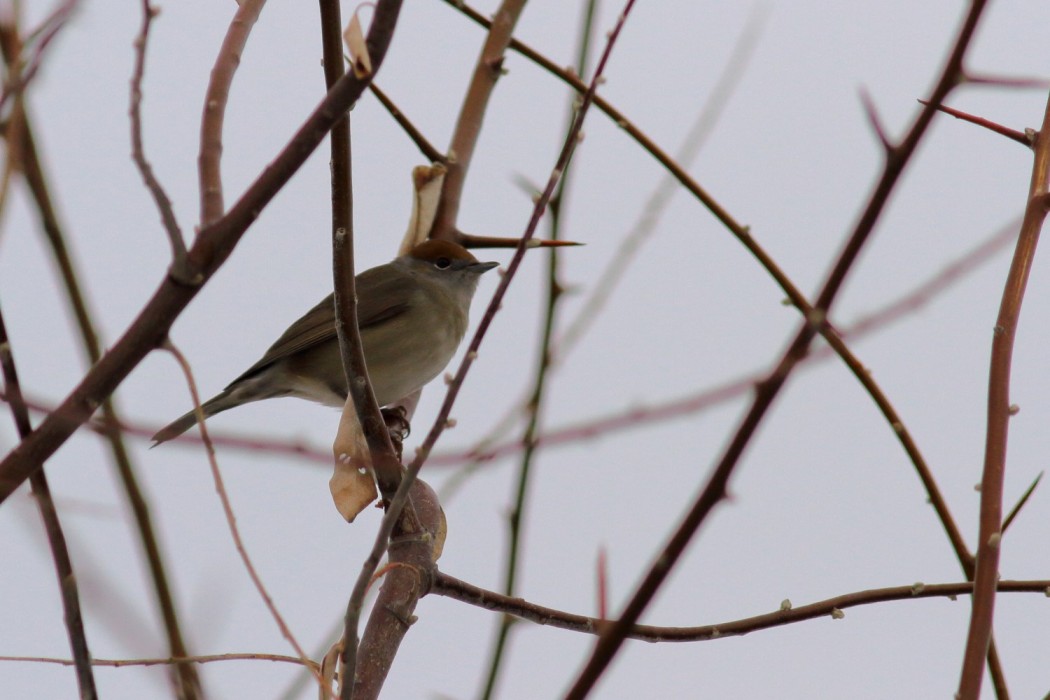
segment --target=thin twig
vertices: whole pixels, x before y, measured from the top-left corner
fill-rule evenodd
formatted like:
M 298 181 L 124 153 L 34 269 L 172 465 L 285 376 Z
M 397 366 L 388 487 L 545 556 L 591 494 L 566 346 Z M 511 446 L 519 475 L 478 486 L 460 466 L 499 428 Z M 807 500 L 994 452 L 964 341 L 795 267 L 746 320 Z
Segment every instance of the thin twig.
M 1013 129 L 987 119 L 943 105 L 939 105 L 937 110 L 956 118 L 982 127 L 1006 137 L 1029 148 L 1033 145 L 1030 134 Z M 926 104 L 924 100 L 917 100 L 921 104 Z
M 683 627 L 670 627 L 636 624 L 628 631 L 628 638 L 651 642 L 700 642 L 747 634 L 812 619 L 828 617 L 840 618 L 841 611 L 853 607 L 897 600 L 915 600 L 927 598 L 952 598 L 973 593 L 972 582 L 932 584 L 917 583 L 909 585 L 860 591 L 837 596 L 817 602 L 721 623 Z M 599 636 L 612 622 L 605 619 L 574 614 L 538 605 L 477 587 L 439 572 L 430 593 L 447 597 L 482 608 L 545 626 Z M 998 586 L 998 591 L 1007 592 L 1047 594 L 1050 580 L 1002 580 Z
M 381 104 L 413 142 L 425 158 L 431 162 L 445 164 L 447 160 L 444 154 L 431 144 L 422 133 L 406 116 L 403 112 L 376 83 L 372 82 L 369 86 L 370 91 L 375 95 Z
M 882 172 L 853 231 L 823 285 L 811 312 L 770 375 L 758 384 L 750 407 L 697 499 L 658 555 L 656 561 L 635 591 L 621 616 L 601 635 L 588 662 L 566 696 L 578 700 L 588 694 L 622 645 L 625 632 L 639 619 L 711 511 L 725 496 L 729 480 L 744 451 L 788 377 L 808 351 L 810 343 L 826 324 L 827 315 L 846 277 L 868 239 L 902 173 L 935 114 L 934 107 L 927 107 L 918 114 L 903 140 L 887 154 Z M 985 4 L 983 0 L 974 0 L 930 98 L 931 104 L 938 105 L 957 84 L 963 57 L 975 30 Z
M 1003 521 L 1002 532 L 1004 536 L 1010 525 L 1031 497 L 1043 477 L 1044 472 L 1040 472 L 1022 495 Z
M 198 419 L 198 427 L 205 445 L 206 451 L 214 483 L 234 545 L 251 580 L 257 591 L 282 634 L 296 653 L 302 664 L 311 668 L 318 683 L 323 687 L 324 683 L 316 666 L 305 653 L 274 603 L 261 578 L 258 574 L 243 543 L 215 455 L 214 447 L 210 441 L 197 387 L 190 364 L 178 348 L 169 341 L 163 347 L 174 356 L 184 375 Z
M 344 376 L 362 433 L 368 435 L 369 453 L 374 466 L 379 455 L 392 453 L 392 447 L 366 370 L 357 312 L 356 281 L 354 277 L 353 210 L 350 149 L 351 143 L 349 115 L 343 115 L 334 125 L 330 134 L 330 146 L 333 270 L 335 321 Z M 322 62 L 327 91 L 344 75 L 341 32 L 342 28 L 339 0 L 319 0 L 323 58 Z M 344 616 L 344 628 L 339 661 L 339 692 L 351 693 L 356 672 L 359 643 L 357 628 L 360 611 L 348 609 Z M 363 384 L 353 381 L 355 377 L 362 377 Z M 394 480 L 400 476 L 395 470 Z M 377 428 L 382 434 L 375 436 Z M 390 463 L 383 460 L 382 467 Z
M 265 4 L 265 0 L 241 0 L 230 23 L 212 70 L 205 97 L 201 122 L 198 167 L 200 194 L 200 220 L 202 228 L 214 222 L 225 214 L 221 173 L 221 159 L 223 147 L 223 124 L 232 82 L 251 31 Z
M 1045 90 L 1050 87 L 1050 82 L 1046 78 L 997 75 L 982 73 L 977 73 L 966 70 L 963 75 L 962 82 L 971 85 L 997 87 L 1004 87 L 1014 89 L 1025 88 Z
M 600 314 L 644 244 L 657 229 L 661 219 L 677 189 L 677 177 L 667 172 L 649 195 L 639 214 L 607 265 L 598 276 L 593 288 L 563 332 L 558 334 L 555 350 L 558 362 L 562 362 L 586 333 Z M 690 170 L 702 148 L 728 106 L 735 90 L 742 84 L 742 77 L 757 47 L 767 15 L 765 11 L 753 13 L 737 40 L 713 88 L 674 155 L 673 160 L 684 171 Z
M 859 95 L 868 122 L 879 141 L 884 151 L 888 152 L 893 149 L 893 144 L 886 131 L 869 92 L 865 89 L 861 88 Z
M 352 176 L 351 171 L 351 138 L 349 115 L 344 115 L 333 127 L 330 133 L 333 272 L 335 323 L 349 395 L 354 404 L 360 425 L 368 445 L 377 482 L 384 498 L 392 497 L 400 481 L 400 463 L 396 456 L 368 376 L 358 322 L 356 284 L 354 272 Z M 344 74 L 341 31 L 342 25 L 338 0 L 320 0 L 324 74 L 327 89 L 331 89 Z
M 540 342 L 536 353 L 537 363 L 530 399 L 526 402 L 528 418 L 521 440 L 523 450 L 517 476 L 512 508 L 507 515 L 507 542 L 505 558 L 503 594 L 511 597 L 515 591 L 533 459 L 536 455 L 536 439 L 540 430 L 541 413 L 546 395 L 546 388 L 552 361 L 552 344 L 558 308 L 564 289 L 558 275 L 558 248 L 549 250 L 546 286 L 546 302 Z M 493 697 L 509 635 L 514 619 L 504 615 L 500 620 L 482 695 L 483 700 Z M 591 0 L 584 5 L 575 70 L 578 75 L 586 74 L 590 46 L 595 30 L 597 0 Z M 550 231 L 552 241 L 560 238 L 566 199 L 566 190 L 573 169 L 570 165 L 566 170 L 551 201 Z M 571 130 L 575 119 L 576 93 L 570 96 L 566 133 Z
M 20 53 L 18 70 L 14 72 L 13 77 L 4 84 L 3 91 L 0 95 L 0 110 L 2 110 L 11 99 L 21 96 L 38 72 L 47 49 L 60 30 L 64 28 L 75 10 L 79 0 L 66 0 L 54 9 L 27 37 L 27 44 L 32 43 L 32 52 L 28 60 L 24 60 Z
M 171 272 L 179 280 L 190 285 L 197 277 L 190 274 L 186 268 L 186 250 L 184 238 L 175 216 L 172 204 L 163 187 L 153 172 L 152 168 L 145 155 L 143 144 L 141 115 L 142 89 L 149 36 L 153 20 L 160 12 L 151 5 L 150 0 L 141 0 L 142 10 L 142 20 L 139 33 L 134 42 L 135 62 L 131 81 L 129 114 L 131 130 L 132 158 L 138 169 L 147 189 L 153 198 L 172 249 L 172 261 Z
M 90 654 L 83 623 L 77 581 L 60 521 L 44 470 L 40 469 L 30 479 L 31 489 L 40 511 L 55 567 L 64 614 L 64 620 L 76 669 L 81 700 L 95 700 L 98 696 L 90 663 Z M 0 312 L 0 369 L 3 373 L 5 393 L 10 397 L 9 404 L 19 435 L 23 438 L 32 431 L 28 411 L 23 401 L 12 349 L 2 314 Z
M 129 667 L 140 666 L 144 667 L 162 665 L 187 664 L 200 664 L 229 661 L 253 661 L 258 660 L 303 665 L 303 660 L 297 657 L 282 655 L 262 653 L 226 653 L 211 655 L 200 655 L 181 657 L 130 659 L 91 659 L 90 664 L 97 667 Z M 0 656 L 0 662 L 19 662 L 53 664 L 68 666 L 75 664 L 72 660 L 49 657 L 15 656 Z M 316 663 L 310 661 L 308 666 L 316 668 Z

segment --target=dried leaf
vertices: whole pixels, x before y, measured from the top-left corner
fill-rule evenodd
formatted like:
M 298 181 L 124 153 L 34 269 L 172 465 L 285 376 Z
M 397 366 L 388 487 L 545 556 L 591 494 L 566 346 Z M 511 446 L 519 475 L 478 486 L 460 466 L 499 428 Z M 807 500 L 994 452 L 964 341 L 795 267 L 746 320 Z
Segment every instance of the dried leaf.
M 356 11 L 352 16 L 343 34 L 343 39 L 351 58 L 353 74 L 358 78 L 364 78 L 372 74 L 372 65 L 363 30 Z
M 371 462 L 370 453 L 351 398 L 348 397 L 343 409 L 342 415 L 333 448 L 334 462 L 334 473 L 330 480 L 330 489 L 336 508 L 347 522 L 351 522 L 370 504 L 375 501 L 378 495 Z
M 333 700 L 330 690 L 334 685 L 340 658 L 344 642 L 340 639 L 330 647 L 322 661 L 321 668 L 321 672 L 324 684 L 319 687 L 319 700 Z
M 437 163 L 427 166 L 417 166 L 412 170 L 413 184 L 413 206 L 410 221 L 397 255 L 403 255 L 428 238 L 436 216 L 444 178 L 448 170 L 443 165 Z

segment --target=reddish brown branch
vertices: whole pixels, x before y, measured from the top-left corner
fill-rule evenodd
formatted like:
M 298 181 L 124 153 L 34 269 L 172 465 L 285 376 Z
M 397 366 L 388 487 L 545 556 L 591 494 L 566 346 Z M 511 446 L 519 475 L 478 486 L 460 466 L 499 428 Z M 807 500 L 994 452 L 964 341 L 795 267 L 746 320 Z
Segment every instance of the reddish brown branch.
M 424 482 L 416 479 L 411 486 L 411 505 L 417 521 L 422 529 L 416 532 L 398 532 L 392 537 L 389 544 L 389 568 L 385 575 L 363 635 L 363 640 L 357 661 L 356 674 L 345 677 L 341 690 L 343 699 L 370 700 L 378 697 L 402 641 L 414 619 L 414 613 L 418 600 L 430 590 L 436 556 L 436 543 L 441 540 L 444 520 L 437 494 Z
M 252 562 L 245 546 L 221 475 L 213 446 L 210 441 L 199 394 L 190 364 L 174 344 L 167 342 L 164 348 L 174 356 L 184 375 L 198 419 L 198 427 L 206 447 L 206 452 L 215 487 L 234 546 L 251 581 L 282 635 L 290 644 L 304 665 L 311 670 L 318 683 L 324 688 L 324 682 L 317 667 L 306 654 L 278 609 Z
M 583 123 L 613 47 L 634 1 L 628 0 L 615 28 L 609 33 L 606 46 L 589 87 L 579 103 L 575 119 L 568 133 L 545 188 L 537 199 L 530 219 L 517 250 L 500 282 L 459 367 L 451 382 L 434 424 L 418 450 L 416 457 L 406 469 L 403 480 L 382 521 L 369 556 L 355 585 L 354 598 L 362 598 L 399 519 L 401 511 L 405 508 L 422 466 L 437 440 L 447 427 L 451 410 L 484 337 L 521 263 L 529 241 L 533 236 L 544 211 L 578 144 Z
M 757 386 L 753 402 L 701 493 L 670 539 L 657 556 L 656 561 L 634 593 L 620 618 L 601 635 L 587 664 L 568 693 L 567 698 L 581 699 L 587 695 L 619 649 L 626 633 L 638 620 L 711 511 L 725 496 L 729 480 L 741 456 L 789 375 L 808 352 L 809 345 L 825 324 L 825 319 L 846 277 L 871 234 L 892 192 L 935 113 L 934 107 L 927 107 L 920 112 L 902 142 L 888 151 L 882 173 L 859 220 L 821 289 L 813 309 L 769 377 Z M 976 0 L 972 5 L 930 99 L 933 106 L 939 104 L 958 83 L 963 59 L 984 8 L 984 0 Z
M 808 319 L 822 316 L 823 312 L 815 312 L 812 305 L 769 255 L 751 235 L 749 229 L 737 221 L 722 207 L 674 160 L 609 104 L 596 97 L 594 103 L 618 123 L 646 150 L 650 153 L 728 229 L 748 250 L 780 286 L 795 307 Z M 963 567 L 968 573 L 972 568 L 972 558 L 940 494 L 932 475 L 905 426 L 888 399 L 863 365 L 829 326 L 817 323 L 817 329 L 840 356 L 878 406 L 909 456 L 926 488 Z M 578 79 L 563 69 L 551 65 L 549 61 L 519 42 L 511 42 L 514 48 L 578 89 L 582 86 Z M 889 157 L 893 154 L 888 138 L 875 118 L 874 124 Z M 487 27 L 487 22 L 471 9 L 456 2 L 456 7 Z
M 240 59 L 251 31 L 265 4 L 265 0 L 241 0 L 228 28 L 211 73 L 206 93 L 201 123 L 198 163 L 200 192 L 200 225 L 204 227 L 219 219 L 224 213 L 223 189 L 221 175 L 222 136 L 224 119 L 233 78 L 240 64 Z
M 351 169 L 351 137 L 349 116 L 344 115 L 331 130 L 331 181 L 334 300 L 341 357 L 350 397 L 369 450 L 371 463 L 384 499 L 392 498 L 400 482 L 401 463 L 396 454 L 368 377 L 358 320 L 354 270 L 352 178 Z M 345 619 L 341 664 L 343 670 L 340 697 L 349 700 L 357 682 L 371 680 L 377 694 L 396 653 L 397 645 L 371 653 L 379 640 L 400 639 L 395 629 L 379 624 L 379 629 L 372 629 L 363 650 L 370 660 L 379 657 L 386 661 L 386 665 L 374 664 L 359 669 L 357 627 L 363 601 L 351 595 Z M 341 34 L 342 24 L 338 0 L 320 0 L 320 7 L 324 73 L 327 89 L 331 89 L 344 74 Z M 363 382 L 350 380 L 355 377 L 364 378 Z
M 854 592 L 804 605 L 725 622 L 698 626 L 670 627 L 634 624 L 628 632 L 627 638 L 651 642 L 700 642 L 741 635 L 813 619 L 828 617 L 841 617 L 840 612 L 852 607 L 890 601 L 945 597 L 952 598 L 973 593 L 973 584 L 969 582 L 939 584 L 916 584 Z M 451 598 L 492 611 L 514 616 L 533 623 L 592 635 L 600 635 L 613 621 L 570 613 L 546 607 L 477 587 L 438 571 L 430 593 Z M 1046 594 L 1050 586 L 1049 580 L 1012 581 L 1004 580 L 998 584 L 998 591 Z
M 244 661 L 257 660 L 302 665 L 303 661 L 297 657 L 282 655 L 262 653 L 228 653 L 224 654 L 202 655 L 183 657 L 127 659 L 103 659 L 95 658 L 90 660 L 91 666 L 118 668 L 140 666 L 144 667 L 164 665 L 183 664 L 200 664 L 231 661 Z M 17 662 L 51 664 L 66 666 L 74 665 L 75 661 L 66 659 L 47 657 L 13 656 L 0 656 L 0 662 Z M 316 664 L 311 662 L 309 667 L 316 668 Z
M 373 82 L 369 88 L 389 114 L 409 137 L 427 160 L 433 163 L 439 163 L 446 164 L 447 159 L 440 151 L 429 142 L 423 134 L 406 116 L 390 97 Z
M 129 111 L 132 147 L 132 158 L 160 214 L 162 223 L 172 248 L 172 259 L 171 274 L 188 283 L 192 283 L 194 276 L 186 267 L 186 248 L 182 233 L 176 219 L 171 201 L 160 182 L 156 177 L 146 157 L 143 144 L 141 115 L 142 89 L 149 36 L 152 23 L 159 11 L 151 5 L 150 0 L 141 0 L 142 12 L 142 19 L 139 33 L 135 40 L 135 61 L 130 89 L 130 106 Z
M 1040 233 L 1050 202 L 1050 100 L 1049 97 L 1041 128 L 1034 141 L 1034 160 L 1028 198 L 1015 252 L 1007 278 L 993 335 L 990 365 L 986 445 L 981 487 L 981 497 L 974 598 L 958 693 L 962 700 L 976 699 L 979 695 L 983 676 L 983 661 L 991 640 L 1002 531 L 1002 503 L 1009 421 L 1012 414 L 1009 394 L 1012 356 L 1021 308 Z
M 515 594 L 521 563 L 522 542 L 527 528 L 526 522 L 533 462 L 539 453 L 536 439 L 540 431 L 541 419 L 547 399 L 547 387 L 553 361 L 552 346 L 557 316 L 565 287 L 559 275 L 560 268 L 558 250 L 554 249 L 547 254 L 546 299 L 541 335 L 536 354 L 536 366 L 531 394 L 525 403 L 527 419 L 520 443 L 523 447 L 513 494 L 513 504 L 506 516 L 507 544 L 505 550 L 503 593 L 509 596 Z M 490 660 L 480 700 L 489 700 L 494 696 L 503 665 L 514 618 L 503 615 L 499 621 L 496 637 L 491 646 Z M 591 43 L 596 31 L 596 0 L 590 0 L 583 5 L 575 70 L 578 75 L 586 75 Z M 559 183 L 550 204 L 549 230 L 554 241 L 558 244 L 565 215 L 566 196 L 575 161 L 571 161 Z M 574 92 L 569 97 L 566 131 L 570 131 L 574 126 L 576 96 Z
M 98 697 L 90 661 L 91 657 L 83 622 L 77 584 L 64 534 L 43 468 L 30 477 L 32 492 L 41 514 L 58 581 L 59 592 L 63 607 L 65 623 L 76 670 L 80 696 L 83 700 L 94 700 Z M 2 314 L 0 312 L 0 371 L 3 377 L 5 391 L 10 398 L 9 404 L 19 435 L 24 438 L 31 430 L 28 409 L 23 401 L 12 349 Z
M 456 122 L 456 127 L 444 162 L 448 170 L 444 180 L 440 205 L 430 237 L 454 239 L 459 208 L 466 177 L 480 132 L 490 97 L 503 70 L 504 55 L 511 42 L 513 30 L 524 7 L 526 0 L 503 0 L 488 27 L 488 32 Z
M 1027 147 L 1032 147 L 1032 134 L 1018 131 L 984 118 L 943 105 L 938 105 L 937 110 L 961 120 L 977 125 L 1004 136 Z M 919 104 L 928 105 L 926 101 L 918 99 Z
M 160 345 L 177 316 L 200 290 L 201 285 L 187 286 L 169 275 L 164 279 L 138 316 L 125 333 L 88 373 L 54 413 L 0 461 L 0 503 L 4 500 L 90 417 L 98 407 L 149 352 Z M 302 165 L 341 115 L 346 112 L 364 90 L 367 82 L 350 73 L 343 77 L 307 119 L 288 144 L 267 167 L 240 199 L 223 217 L 201 231 L 188 253 L 189 264 L 204 283 L 220 268 L 259 213 Z M 401 4 L 400 0 L 380 0 L 377 4 L 368 39 L 374 67 L 378 67 L 390 43 Z

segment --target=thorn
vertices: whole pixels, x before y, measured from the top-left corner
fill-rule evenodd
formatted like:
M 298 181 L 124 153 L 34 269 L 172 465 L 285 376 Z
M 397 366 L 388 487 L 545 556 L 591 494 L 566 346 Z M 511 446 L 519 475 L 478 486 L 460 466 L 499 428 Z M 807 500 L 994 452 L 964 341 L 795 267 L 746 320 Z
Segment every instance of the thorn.
M 607 555 L 605 547 L 601 546 L 598 551 L 597 566 L 597 576 L 598 618 L 602 620 L 608 619 L 607 614 L 608 582 L 608 578 Z
M 1040 472 L 1028 488 L 1021 497 L 1016 505 L 1011 510 L 1003 522 L 1001 533 L 1005 534 L 1006 530 L 1027 502 L 1043 477 L 1044 472 Z
M 872 128 L 888 155 L 894 148 L 887 135 L 878 116 L 875 106 L 870 95 L 863 86 L 860 90 L 860 99 L 866 115 Z
M 1031 147 L 1035 136 L 1035 132 L 1021 132 L 983 118 L 942 105 L 938 105 L 937 110 L 964 121 L 983 127 L 1028 147 Z M 921 99 L 917 101 L 925 106 L 931 105 L 928 101 Z
M 516 237 L 503 237 L 474 235 L 456 231 L 456 241 L 464 247 L 475 249 L 498 248 L 512 249 L 517 248 L 520 243 L 521 239 Z M 539 239 L 531 239 L 527 245 L 530 249 L 534 247 L 545 248 L 579 246 L 585 245 L 584 243 L 572 241 L 561 240 Z
M 1050 81 L 1044 78 L 1026 77 L 1013 77 L 964 72 L 960 84 L 967 84 L 983 86 L 1015 88 L 1050 89 Z

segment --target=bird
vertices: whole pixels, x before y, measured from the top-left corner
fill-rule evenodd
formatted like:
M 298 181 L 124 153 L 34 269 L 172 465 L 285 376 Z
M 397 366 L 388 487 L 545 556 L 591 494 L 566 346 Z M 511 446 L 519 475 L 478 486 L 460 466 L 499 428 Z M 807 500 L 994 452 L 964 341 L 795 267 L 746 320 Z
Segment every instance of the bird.
M 355 277 L 359 326 L 368 374 L 379 407 L 391 404 L 425 386 L 447 366 L 467 330 L 469 308 L 481 275 L 499 264 L 495 262 L 480 262 L 461 245 L 443 239 L 431 239 L 419 244 L 393 261 L 364 271 Z M 224 390 L 201 405 L 206 418 L 244 404 L 265 399 L 292 396 L 334 407 L 343 407 L 348 392 L 335 325 L 334 294 L 330 294 L 291 325 L 256 363 L 231 382 Z M 197 423 L 196 411 L 191 410 L 153 435 L 154 446 L 179 436 Z

